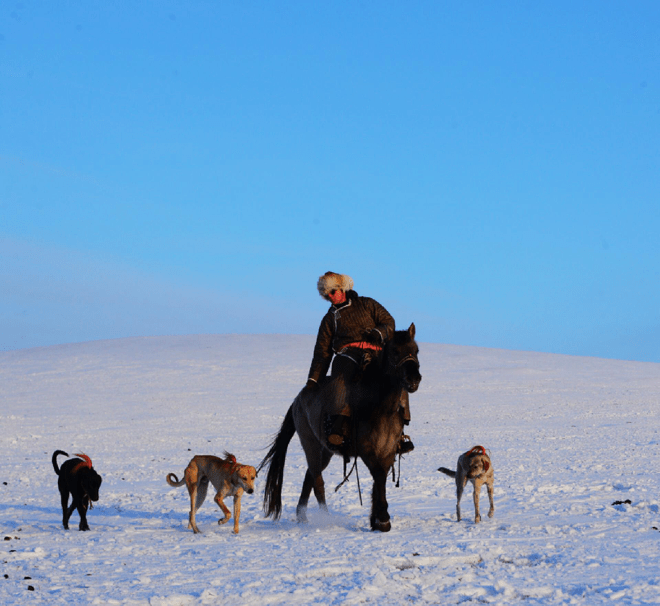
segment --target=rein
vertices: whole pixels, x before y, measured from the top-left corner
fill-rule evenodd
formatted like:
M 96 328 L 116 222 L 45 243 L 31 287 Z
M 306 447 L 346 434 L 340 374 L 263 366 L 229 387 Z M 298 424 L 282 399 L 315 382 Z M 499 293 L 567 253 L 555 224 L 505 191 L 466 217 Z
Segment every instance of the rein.
M 344 460 L 344 477 L 341 483 L 334 489 L 336 493 L 349 479 L 354 469 L 355 470 L 360 503 L 361 507 L 363 504 L 362 500 L 360 483 L 357 465 L 358 457 L 355 455 L 353 464 L 350 469 L 348 473 L 346 473 L 346 460 Z
M 346 471 L 346 459 L 344 459 L 344 477 L 341 483 L 335 488 L 335 493 L 347 482 L 354 469 L 355 471 L 360 505 L 363 506 L 359 476 L 357 464 L 358 460 L 357 447 L 357 422 L 351 423 L 353 431 L 354 461 L 352 466 L 348 473 Z
M 400 452 L 398 454 L 398 478 L 397 480 L 395 469 L 395 465 L 393 464 L 391 469 L 392 471 L 392 482 L 396 482 L 395 487 L 399 488 L 400 486 L 401 468 L 401 460 L 402 456 Z

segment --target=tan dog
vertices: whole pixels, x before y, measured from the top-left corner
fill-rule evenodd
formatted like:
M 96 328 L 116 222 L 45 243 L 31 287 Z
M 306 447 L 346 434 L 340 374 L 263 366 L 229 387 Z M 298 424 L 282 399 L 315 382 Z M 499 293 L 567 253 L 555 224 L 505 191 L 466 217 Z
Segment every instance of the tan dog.
M 241 497 L 244 491 L 251 495 L 254 491 L 254 484 L 257 473 L 253 466 L 237 464 L 235 456 L 225 452 L 225 459 L 209 455 L 195 455 L 185 470 L 183 478 L 180 482 L 174 473 L 167 474 L 166 480 L 170 486 L 179 487 L 186 483 L 191 499 L 191 506 L 188 529 L 192 528 L 195 533 L 200 532 L 196 524 L 195 514 L 204 502 L 207 492 L 209 482 L 213 485 L 216 491 L 215 501 L 222 510 L 225 517 L 219 520 L 218 524 L 225 524 L 231 517 L 231 512 L 224 503 L 224 498 L 234 496 L 234 533 L 239 534 L 239 523 L 241 508 Z
M 457 472 L 441 467 L 437 470 L 456 479 L 457 502 L 456 509 L 458 522 L 461 520 L 460 502 L 464 488 L 469 480 L 473 485 L 473 495 L 475 511 L 475 523 L 479 523 L 481 519 L 479 508 L 479 495 L 482 485 L 486 483 L 490 504 L 489 517 L 494 516 L 494 502 L 493 498 L 494 472 L 490 459 L 483 446 L 475 446 L 459 457 L 457 463 Z

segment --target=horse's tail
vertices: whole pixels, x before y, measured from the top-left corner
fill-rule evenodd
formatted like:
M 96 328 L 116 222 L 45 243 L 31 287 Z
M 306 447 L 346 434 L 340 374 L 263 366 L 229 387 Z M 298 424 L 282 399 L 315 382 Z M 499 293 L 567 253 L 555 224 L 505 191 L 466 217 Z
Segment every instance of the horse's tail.
M 55 473 L 59 476 L 60 474 L 60 469 L 57 463 L 57 457 L 60 455 L 69 456 L 67 453 L 61 450 L 57 450 L 53 453 L 52 458 L 52 462 Z
M 268 464 L 268 470 L 264 494 L 264 511 L 267 517 L 273 517 L 279 519 L 282 509 L 281 496 L 286 455 L 289 443 L 296 431 L 293 416 L 293 404 L 287 412 L 279 432 L 273 441 L 270 450 L 259 465 L 257 471 Z

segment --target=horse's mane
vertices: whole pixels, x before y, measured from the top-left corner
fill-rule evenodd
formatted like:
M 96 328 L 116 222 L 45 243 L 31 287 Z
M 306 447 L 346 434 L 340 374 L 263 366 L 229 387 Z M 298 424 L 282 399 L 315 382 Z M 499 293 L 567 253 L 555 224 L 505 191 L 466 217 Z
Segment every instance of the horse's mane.
M 406 348 L 410 346 L 416 348 L 415 341 L 407 330 L 395 331 L 393 337 L 385 345 L 384 349 L 372 361 L 367 367 L 360 378 L 359 385 L 355 390 L 354 395 L 355 400 L 352 405 L 356 413 L 363 418 L 375 414 L 388 414 L 388 407 L 383 408 L 383 396 L 396 396 L 397 389 L 395 385 L 397 380 L 393 371 L 394 367 L 389 360 L 390 348 Z M 394 406 L 398 411 L 398 403 Z

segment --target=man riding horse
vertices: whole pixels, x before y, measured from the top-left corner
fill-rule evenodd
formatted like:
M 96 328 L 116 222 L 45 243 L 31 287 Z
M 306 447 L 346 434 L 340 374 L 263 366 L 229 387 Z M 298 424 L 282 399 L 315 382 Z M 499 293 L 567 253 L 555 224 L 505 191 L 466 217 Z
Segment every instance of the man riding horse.
M 395 321 L 386 309 L 374 299 L 359 296 L 353 289 L 353 281 L 349 276 L 326 271 L 318 280 L 317 287 L 320 295 L 333 304 L 321 321 L 306 387 L 309 391 L 319 389 L 319 382 L 325 376 L 332 362 L 331 379 L 327 388 L 332 390 L 338 413 L 331 417 L 327 441 L 330 449 L 339 450 L 349 433 L 351 411 L 346 387 L 359 380 L 366 366 L 374 360 L 395 331 Z M 410 420 L 408 393 L 404 392 L 401 401 L 401 412 L 405 426 Z M 410 452 L 414 447 L 409 438 L 403 434 L 399 448 L 401 453 Z

